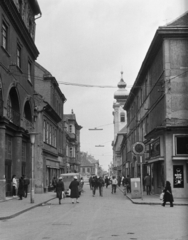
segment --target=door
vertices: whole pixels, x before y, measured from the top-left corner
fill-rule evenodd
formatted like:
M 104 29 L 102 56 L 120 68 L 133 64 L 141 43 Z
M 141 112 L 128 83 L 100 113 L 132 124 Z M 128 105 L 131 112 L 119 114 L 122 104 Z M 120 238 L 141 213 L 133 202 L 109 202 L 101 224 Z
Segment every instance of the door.
M 11 167 L 12 166 L 11 161 L 7 161 L 6 159 L 5 166 L 5 171 L 6 187 L 6 196 L 12 196 L 12 185 L 11 178 L 12 174 Z

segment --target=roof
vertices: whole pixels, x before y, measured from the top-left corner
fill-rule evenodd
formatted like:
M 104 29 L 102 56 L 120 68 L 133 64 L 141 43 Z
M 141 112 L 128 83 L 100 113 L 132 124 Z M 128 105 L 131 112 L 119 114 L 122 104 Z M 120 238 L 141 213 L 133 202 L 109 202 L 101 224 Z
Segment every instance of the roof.
M 81 165 L 79 166 L 82 166 L 93 167 L 93 163 L 92 163 L 89 161 L 88 160 L 85 155 L 83 156 L 82 154 L 81 159 Z
M 188 26 L 188 12 L 185 13 L 172 22 L 166 25 L 169 27 L 184 27 Z
M 81 128 L 82 130 L 82 126 L 78 125 L 78 123 L 77 123 L 75 114 L 64 114 L 64 121 L 66 121 L 73 120 L 75 123 L 76 129 L 80 130 Z

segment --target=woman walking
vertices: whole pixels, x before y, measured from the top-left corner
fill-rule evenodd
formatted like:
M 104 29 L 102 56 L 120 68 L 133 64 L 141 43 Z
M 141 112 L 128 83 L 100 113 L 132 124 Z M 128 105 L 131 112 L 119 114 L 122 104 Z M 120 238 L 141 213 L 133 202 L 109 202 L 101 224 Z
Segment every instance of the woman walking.
M 170 207 L 173 207 L 173 200 L 174 202 L 171 188 L 171 185 L 169 181 L 166 181 L 165 189 L 163 190 L 164 194 L 163 202 L 162 206 L 165 206 L 166 202 L 170 202 Z
M 77 180 L 77 176 L 74 176 L 74 180 L 70 183 L 69 188 L 71 191 L 71 192 L 70 196 L 72 200 L 72 204 L 74 204 L 75 200 L 74 202 L 74 198 L 76 201 L 76 203 L 80 203 L 78 202 L 79 194 L 79 182 Z
M 59 177 L 59 180 L 56 185 L 56 189 L 57 197 L 59 200 L 59 204 L 61 204 L 62 194 L 64 193 L 62 193 L 64 190 L 64 184 L 62 180 L 62 177 Z

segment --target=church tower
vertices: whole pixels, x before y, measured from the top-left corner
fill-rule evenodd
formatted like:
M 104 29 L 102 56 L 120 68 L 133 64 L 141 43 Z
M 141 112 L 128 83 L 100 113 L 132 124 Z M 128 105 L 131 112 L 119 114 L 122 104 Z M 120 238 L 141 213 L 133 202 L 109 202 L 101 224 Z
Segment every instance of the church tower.
M 115 100 L 113 104 L 113 109 L 114 109 L 113 113 L 114 119 L 113 118 L 114 128 L 114 141 L 116 137 L 118 132 L 124 127 L 126 126 L 127 122 L 127 116 L 126 112 L 123 108 L 124 105 L 128 97 L 129 92 L 128 91 L 126 88 L 127 85 L 126 84 L 123 79 L 123 72 L 121 72 L 121 79 L 117 86 L 118 86 L 118 90 L 114 93 L 114 98 Z

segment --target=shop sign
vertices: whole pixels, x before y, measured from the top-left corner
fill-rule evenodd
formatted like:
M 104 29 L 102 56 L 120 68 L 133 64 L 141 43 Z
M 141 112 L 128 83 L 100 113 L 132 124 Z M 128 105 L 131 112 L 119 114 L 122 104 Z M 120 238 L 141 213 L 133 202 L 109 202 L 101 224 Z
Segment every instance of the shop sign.
M 184 182 L 183 169 L 183 165 L 174 165 L 173 168 L 173 178 L 174 188 L 184 188 Z
M 159 139 L 155 141 L 150 144 L 150 157 L 153 157 L 160 156 L 160 139 Z

